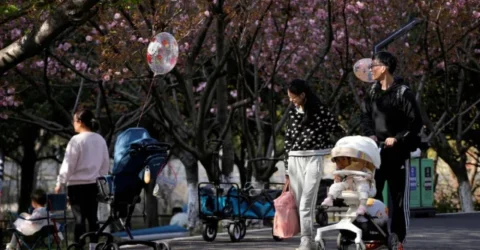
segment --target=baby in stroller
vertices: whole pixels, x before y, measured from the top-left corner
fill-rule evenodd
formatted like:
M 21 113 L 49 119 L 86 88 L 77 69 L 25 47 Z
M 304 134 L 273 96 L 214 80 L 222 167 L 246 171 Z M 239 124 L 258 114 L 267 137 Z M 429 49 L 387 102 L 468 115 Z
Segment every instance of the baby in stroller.
M 334 175 L 334 179 L 335 183 L 330 187 L 327 197 L 321 204 L 323 206 L 333 206 L 333 201 L 339 197 L 344 190 L 354 190 L 358 192 L 360 197 L 360 204 L 356 212 L 360 215 L 364 215 L 368 207 L 366 207 L 368 198 L 376 196 L 376 190 L 374 178 L 375 167 L 373 159 L 367 154 L 359 151 L 354 148 L 364 148 L 370 146 L 376 145 L 374 141 L 365 137 L 355 136 L 351 137 L 345 137 L 339 140 L 331 153 L 332 157 L 332 161 L 336 163 L 336 170 L 343 170 L 360 171 L 366 174 L 364 175 L 350 175 L 343 178 L 339 175 Z
M 337 169 L 333 174 L 338 175 L 336 183 L 331 186 L 328 196 L 323 203 L 325 205 L 330 205 L 334 198 L 341 198 L 349 208 L 346 213 L 342 215 L 343 218 L 337 223 L 318 228 L 315 241 L 318 245 L 318 249 L 325 250 L 325 244 L 322 236 L 324 232 L 335 230 L 340 230 L 339 234 L 337 238 L 337 249 L 348 249 L 349 245 L 355 244 L 357 250 L 365 250 L 369 246 L 381 247 L 386 246 L 391 250 L 398 250 L 398 239 L 397 235 L 388 231 L 388 213 L 385 204 L 378 200 L 372 199 L 376 192 L 375 188 L 374 177 L 375 169 L 380 167 L 380 154 L 378 145 L 371 138 L 360 136 L 348 136 L 339 140 L 332 151 L 332 159 L 337 165 Z M 343 178 L 346 182 L 342 182 Z

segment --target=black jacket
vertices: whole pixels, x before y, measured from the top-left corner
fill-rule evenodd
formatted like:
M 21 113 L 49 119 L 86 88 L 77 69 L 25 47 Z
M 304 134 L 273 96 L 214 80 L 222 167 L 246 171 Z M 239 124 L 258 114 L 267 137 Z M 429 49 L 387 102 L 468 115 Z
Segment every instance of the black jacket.
M 286 111 L 289 112 L 288 116 L 287 129 L 285 135 L 285 156 L 284 154 L 285 169 L 288 169 L 288 154 L 290 151 L 315 150 L 333 148 L 334 144 L 331 139 L 331 135 L 344 132 L 337 119 L 329 112 L 328 108 L 321 104 L 315 104 L 311 120 L 305 124 L 301 124 L 305 114 L 300 112 L 294 108 Z
M 409 86 L 400 78 L 395 78 L 393 85 L 386 90 L 382 90 L 380 83 L 374 83 L 367 95 L 361 110 L 361 128 L 364 136 L 368 136 L 375 135 L 381 143 L 390 137 L 396 138 L 397 144 L 392 148 L 388 150 L 399 160 L 408 158 L 410 153 L 410 144 L 417 138 L 422 126 L 421 116 L 416 102 L 414 93 L 408 87 L 401 92 L 402 85 Z

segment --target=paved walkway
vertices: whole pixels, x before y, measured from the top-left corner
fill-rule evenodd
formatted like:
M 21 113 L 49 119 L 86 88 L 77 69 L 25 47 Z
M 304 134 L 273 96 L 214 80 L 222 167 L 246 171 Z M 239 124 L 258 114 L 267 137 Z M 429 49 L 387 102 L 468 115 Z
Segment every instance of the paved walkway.
M 440 215 L 430 218 L 411 218 L 411 225 L 405 246 L 405 249 L 424 250 L 436 250 L 459 249 L 466 250 L 480 249 L 480 213 L 467 213 L 463 214 L 450 214 Z M 230 241 L 228 234 L 223 233 L 218 235 L 214 242 L 204 242 L 201 236 L 191 237 L 171 240 L 170 245 L 172 250 L 208 249 L 223 250 L 238 249 L 245 250 L 254 249 L 273 250 L 294 249 L 298 246 L 299 238 L 297 237 L 279 242 L 273 240 L 271 234 L 271 229 L 262 229 L 258 230 L 247 231 L 245 238 L 239 242 L 234 243 Z M 336 249 L 335 241 L 337 232 L 332 232 L 325 235 L 327 243 L 327 249 Z

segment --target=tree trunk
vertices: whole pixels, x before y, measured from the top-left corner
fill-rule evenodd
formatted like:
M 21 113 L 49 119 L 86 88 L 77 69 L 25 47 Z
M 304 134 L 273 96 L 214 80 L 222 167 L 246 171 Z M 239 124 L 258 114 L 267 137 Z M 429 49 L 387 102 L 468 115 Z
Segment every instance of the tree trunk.
M 466 155 L 462 155 L 456 165 L 451 165 L 452 169 L 455 174 L 457 178 L 458 186 L 458 193 L 462 210 L 464 212 L 473 212 L 474 208 L 471 190 L 471 186 L 468 178 L 468 174 L 466 168 Z
M 463 180 L 458 179 L 458 185 L 459 183 L 458 189 L 458 193 L 462 210 L 462 212 L 472 212 L 474 211 L 474 207 L 473 203 L 472 198 L 471 186 L 468 180 L 463 179 Z
M 225 138 L 220 138 L 223 142 L 222 156 L 221 158 L 222 182 L 231 182 L 231 173 L 233 172 L 234 162 L 234 148 L 230 126 L 228 126 Z M 217 105 L 217 119 L 222 129 L 226 127 L 228 112 L 227 108 L 228 104 L 227 100 L 228 94 L 226 76 L 223 76 L 218 79 L 216 87 Z M 219 12 L 216 18 L 216 33 L 217 31 L 216 40 L 216 61 L 217 65 L 220 65 L 225 53 L 225 46 L 224 35 L 225 25 L 224 14 L 222 10 L 223 6 L 223 0 L 219 0 L 217 3 L 217 11 Z
M 23 157 L 21 163 L 21 184 L 19 202 L 19 212 L 23 212 L 27 211 L 31 204 L 30 197 L 32 191 L 34 187 L 35 172 L 35 168 L 37 160 L 37 156 L 35 148 L 35 143 L 38 136 L 38 129 L 30 127 L 25 127 L 21 133 L 20 141 L 22 141 L 23 153 Z
M 444 147 L 438 148 L 438 153 L 441 158 L 448 164 L 455 175 L 459 186 L 457 191 L 459 196 L 462 212 L 472 212 L 474 207 L 473 204 L 470 181 L 469 183 L 466 167 L 466 157 L 465 155 L 458 157 L 461 159 L 458 161 L 455 153 L 451 147 L 447 143 Z

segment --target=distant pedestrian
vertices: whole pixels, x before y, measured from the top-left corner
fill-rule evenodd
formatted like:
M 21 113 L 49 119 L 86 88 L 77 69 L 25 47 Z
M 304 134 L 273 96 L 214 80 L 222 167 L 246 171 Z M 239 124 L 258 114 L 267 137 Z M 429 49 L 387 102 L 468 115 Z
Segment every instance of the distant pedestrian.
M 86 221 L 88 221 L 90 232 L 98 230 L 97 217 L 98 202 L 97 201 L 97 188 L 96 181 L 98 177 L 108 174 L 110 165 L 108 149 L 106 142 L 102 136 L 94 132 L 98 126 L 96 119 L 91 111 L 86 109 L 75 112 L 73 119 L 73 125 L 75 130 L 78 134 L 72 137 L 67 146 L 64 159 L 59 172 L 55 193 L 59 193 L 62 185 L 66 185 L 70 204 L 75 219 L 74 238 L 75 242 L 79 242 L 80 236 L 86 232 Z M 95 238 L 90 240 L 96 241 Z

